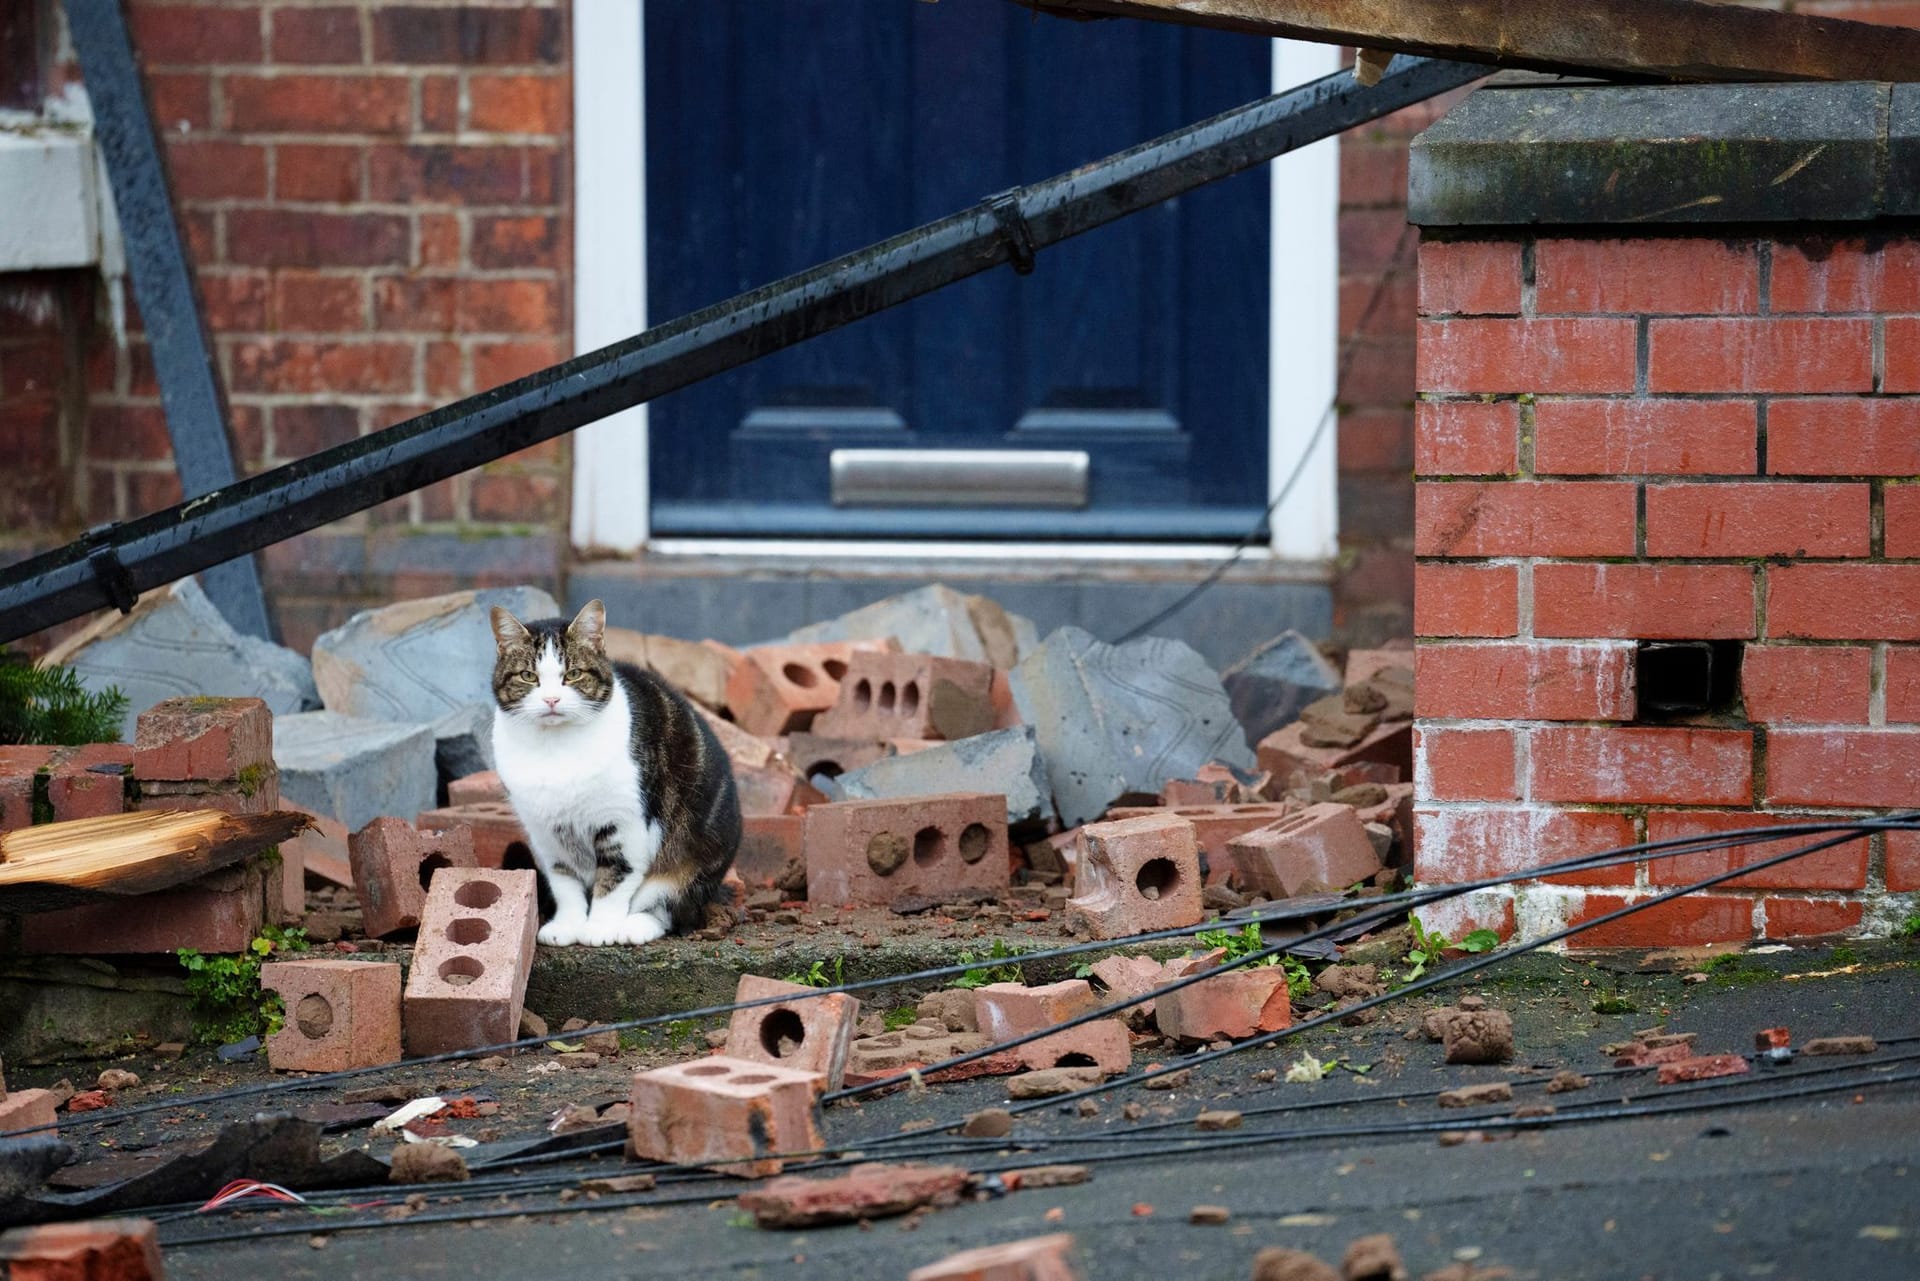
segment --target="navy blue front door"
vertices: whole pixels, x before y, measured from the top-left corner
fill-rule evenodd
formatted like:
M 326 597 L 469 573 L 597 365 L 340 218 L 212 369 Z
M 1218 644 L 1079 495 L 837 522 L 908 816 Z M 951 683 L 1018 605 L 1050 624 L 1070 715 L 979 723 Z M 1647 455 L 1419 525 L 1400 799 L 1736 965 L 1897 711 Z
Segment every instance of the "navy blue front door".
M 1133 538 L 1222 538 L 1246 533 L 1265 506 L 1267 471 L 1268 190 L 1264 173 L 1244 174 L 1042 252 L 1030 277 L 1001 268 L 657 401 L 651 409 L 652 527 L 656 534 Z M 1065 171 L 1269 92 L 1270 45 L 1261 39 L 1135 21 L 1073 22 L 1036 17 L 1003 0 L 646 0 L 649 314 L 657 323 L 952 212 L 1005 188 Z M 835 450 L 1044 450 L 1089 461 L 1080 505 L 928 505 L 835 493 L 830 478 Z

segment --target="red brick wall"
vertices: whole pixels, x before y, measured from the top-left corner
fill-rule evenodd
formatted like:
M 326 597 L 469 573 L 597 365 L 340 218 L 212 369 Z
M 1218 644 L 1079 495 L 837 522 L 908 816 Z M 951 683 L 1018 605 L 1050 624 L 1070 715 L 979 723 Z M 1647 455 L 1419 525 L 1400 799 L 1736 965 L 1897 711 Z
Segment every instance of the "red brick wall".
M 570 355 L 571 101 L 566 7 L 557 0 L 507 7 L 355 0 L 330 5 L 131 1 L 131 16 L 231 407 L 237 456 L 254 472 L 357 437 Z M 567 447 L 555 441 L 267 551 L 264 571 L 287 643 L 300 647 L 351 611 L 387 596 L 514 580 L 558 584 L 565 526 Z M 133 315 L 127 345 L 117 346 L 103 317 L 65 332 L 84 348 L 85 396 L 64 422 L 47 423 L 47 372 L 61 369 L 55 342 L 21 320 L 11 280 L 0 286 L 0 451 L 61 459 L 71 483 L 19 485 L 39 506 L 2 524 L 44 543 L 78 525 L 134 517 L 179 500 L 148 347 Z M 93 282 L 84 277 L 57 290 L 69 315 L 92 303 Z M 45 496 L 69 490 L 73 501 L 56 511 Z
M 1424 882 L 1458 882 L 1642 840 L 1920 803 L 1920 439 L 1920 237 L 1796 234 L 1780 240 L 1708 236 L 1429 241 L 1420 248 L 1416 524 L 1418 871 Z M 1851 931 L 1882 892 L 1920 888 L 1920 844 L 1876 838 L 1786 865 L 1609 927 L 1591 943 L 1671 944 Z M 1714 639 L 1744 642 L 1740 703 L 1677 723 L 1636 725 L 1635 640 Z M 1521 918 L 1533 933 L 1788 847 L 1772 845 L 1601 872 L 1520 894 Z M 1463 917 L 1510 917 L 1512 896 L 1491 893 Z

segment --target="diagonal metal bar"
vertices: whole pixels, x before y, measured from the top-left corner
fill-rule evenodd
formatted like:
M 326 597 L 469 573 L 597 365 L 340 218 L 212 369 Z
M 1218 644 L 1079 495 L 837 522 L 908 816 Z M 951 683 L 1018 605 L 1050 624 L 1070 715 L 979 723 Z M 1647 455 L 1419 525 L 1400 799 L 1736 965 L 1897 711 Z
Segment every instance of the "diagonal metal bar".
M 0 575 L 0 641 L 13 639 L 113 602 L 94 566 L 106 552 L 125 570 L 123 586 L 143 591 L 351 514 L 1008 262 L 1280 155 L 1464 84 L 1485 73 L 1471 65 L 1414 60 L 1395 66 L 1377 85 L 1362 88 L 1342 72 L 1220 115 L 1068 173 L 991 198 L 971 208 L 471 398 L 16 565 Z
M 1574 74 L 1613 74 L 1642 79 L 1697 81 L 1811 80 L 1905 81 L 1920 78 L 1920 30 L 1691 0 L 1448 0 L 1012 0 L 1023 7 L 1066 18 L 1126 17 L 1209 27 L 1253 34 Z
M 233 484 L 237 476 L 228 429 L 227 405 L 202 319 L 192 267 L 175 215 L 167 173 L 120 0 L 65 0 L 68 23 L 93 111 L 95 132 L 103 152 L 140 312 L 151 347 L 176 466 L 184 495 L 191 499 Z M 208 597 L 238 632 L 270 638 L 271 625 L 252 548 L 241 548 L 206 564 L 202 582 Z M 123 582 L 111 603 L 131 607 Z

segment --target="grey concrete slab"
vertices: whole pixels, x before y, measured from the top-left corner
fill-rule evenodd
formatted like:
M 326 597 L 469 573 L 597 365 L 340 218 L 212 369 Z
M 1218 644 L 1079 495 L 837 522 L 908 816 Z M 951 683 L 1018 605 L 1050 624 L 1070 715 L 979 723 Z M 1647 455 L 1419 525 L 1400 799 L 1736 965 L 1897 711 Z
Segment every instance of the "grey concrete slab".
M 437 780 L 434 729 L 429 725 L 378 721 L 321 711 L 275 718 L 274 751 L 281 795 L 288 801 L 338 821 L 354 832 L 377 817 L 394 816 L 408 820 L 435 805 Z
M 556 616 L 560 607 L 544 589 L 525 586 L 461 592 L 408 601 L 355 614 L 347 623 L 318 637 L 313 648 L 314 676 L 326 709 L 346 715 L 378 720 L 430 723 L 466 707 L 492 704 L 492 674 L 496 650 L 489 610 L 497 604 L 524 621 Z

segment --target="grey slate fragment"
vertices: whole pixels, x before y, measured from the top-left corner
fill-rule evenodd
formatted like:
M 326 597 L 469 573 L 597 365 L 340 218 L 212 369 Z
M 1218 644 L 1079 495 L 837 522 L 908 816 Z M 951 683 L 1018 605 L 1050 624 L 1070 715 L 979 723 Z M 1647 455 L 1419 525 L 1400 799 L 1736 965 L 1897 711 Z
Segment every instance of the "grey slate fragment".
M 427 725 L 374 721 L 322 711 L 275 718 L 274 753 L 283 798 L 315 813 L 335 819 L 354 832 L 381 815 L 408 819 L 434 806 L 437 790 L 433 728 Z
M 1900 193 L 1880 179 L 1888 158 L 1889 85 L 1846 83 L 1625 85 L 1498 89 L 1475 92 L 1414 141 L 1409 170 L 1409 221 L 1419 226 L 1650 223 L 1824 222 L 1865 220 L 1887 215 Z
M 1888 134 L 1888 170 L 1886 186 L 1887 215 L 1907 217 L 1920 216 L 1920 83 L 1903 83 L 1892 86 Z
M 1221 673 L 1234 715 L 1244 730 L 1247 743 L 1253 747 L 1267 735 L 1298 719 L 1302 708 L 1343 687 L 1342 673 L 1323 657 L 1310 640 L 1291 629 L 1266 643 Z
M 1210 760 L 1249 770 L 1255 763 L 1217 675 L 1189 645 L 1165 638 L 1148 637 L 1117 646 L 1105 644 L 1078 627 L 1065 627 L 1055 632 L 1010 674 L 1010 684 L 1022 721 L 1035 729 L 1060 819 L 1069 828 L 1099 818 L 1112 803 L 1129 794 L 1155 795 L 1168 778 L 1189 778 Z
M 901 755 L 882 759 L 833 779 L 836 800 L 887 799 L 957 792 L 1001 793 L 1007 797 L 1007 815 L 1010 826 L 1048 818 L 1052 810 L 1046 770 L 1040 756 L 1034 727 L 1025 725 L 975 736 Z
M 431 726 L 435 737 L 435 756 L 439 792 L 443 795 L 447 783 L 477 772 L 492 770 L 494 766 L 492 739 L 494 707 L 491 703 L 470 705 L 449 713 Z
M 376 720 L 432 723 L 452 712 L 474 704 L 492 704 L 491 677 L 496 649 L 489 618 L 489 608 L 499 604 L 524 621 L 556 617 L 560 608 L 545 590 L 523 586 L 462 592 L 404 602 L 355 614 L 347 623 L 321 636 L 313 646 L 313 672 L 326 710 Z
M 46 661 L 68 664 L 91 693 L 115 685 L 129 697 L 122 737 L 131 742 L 138 716 L 162 700 L 183 696 L 258 697 L 277 715 L 292 714 L 320 706 L 309 661 L 296 651 L 234 631 L 191 577 L 143 595 L 129 615 L 107 615 L 50 652 Z
M 789 635 L 784 643 L 808 643 L 897 637 L 903 651 L 989 663 L 1003 669 L 1012 667 L 1037 645 L 1037 633 L 1031 621 L 1008 612 L 988 597 L 965 594 L 937 583 L 870 604 L 834 619 L 802 627 Z

